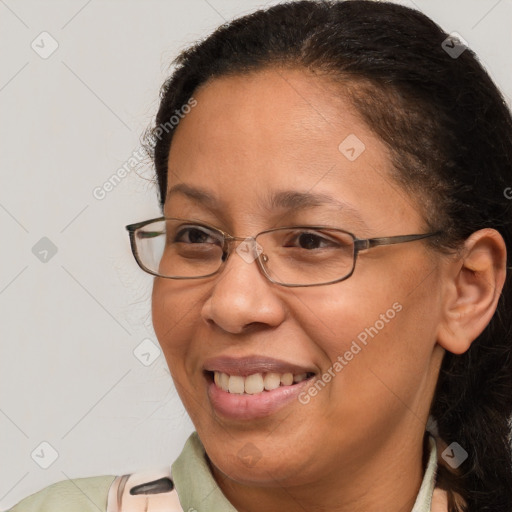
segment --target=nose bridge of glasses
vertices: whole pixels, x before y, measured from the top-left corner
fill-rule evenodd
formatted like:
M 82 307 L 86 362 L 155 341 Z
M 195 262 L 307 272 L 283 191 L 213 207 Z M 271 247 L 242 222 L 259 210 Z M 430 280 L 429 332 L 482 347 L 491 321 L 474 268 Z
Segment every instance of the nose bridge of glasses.
M 250 263 L 257 259 L 259 257 L 263 250 L 259 243 L 256 241 L 257 236 L 238 237 L 230 235 L 224 235 L 224 242 L 225 246 L 223 250 L 224 254 L 229 254 L 234 250 L 228 246 L 235 246 L 235 251 L 245 262 Z
M 226 234 L 224 237 L 226 241 L 230 243 L 232 242 L 241 241 L 245 241 L 254 240 L 257 238 L 253 236 L 239 237 L 234 236 Z

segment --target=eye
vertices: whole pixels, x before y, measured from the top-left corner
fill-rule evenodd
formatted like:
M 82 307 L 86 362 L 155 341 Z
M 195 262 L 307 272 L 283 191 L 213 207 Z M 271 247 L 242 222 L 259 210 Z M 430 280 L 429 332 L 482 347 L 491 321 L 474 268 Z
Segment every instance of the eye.
M 193 225 L 183 227 L 183 225 L 176 228 L 175 233 L 171 235 L 170 240 L 173 243 L 181 242 L 187 244 L 216 244 L 222 247 L 222 235 L 203 226 Z
M 326 248 L 338 248 L 347 244 L 342 240 L 338 240 L 335 238 L 330 236 L 324 235 L 317 231 L 300 231 L 292 234 L 292 240 L 285 245 L 285 247 L 296 246 L 301 249 L 312 250 Z

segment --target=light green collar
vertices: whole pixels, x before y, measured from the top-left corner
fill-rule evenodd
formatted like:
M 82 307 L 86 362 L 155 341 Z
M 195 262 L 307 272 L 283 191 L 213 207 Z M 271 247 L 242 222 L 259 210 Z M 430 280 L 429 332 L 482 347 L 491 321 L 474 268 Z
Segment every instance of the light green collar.
M 188 439 L 181 454 L 171 466 L 172 478 L 176 487 L 181 505 L 185 512 L 193 510 L 199 512 L 237 512 L 221 491 L 214 479 L 207 462 L 204 448 L 195 431 Z M 429 444 L 430 454 L 422 483 L 414 506 L 411 512 L 429 512 L 435 483 L 435 476 L 437 468 L 437 449 L 434 437 L 429 434 Z
M 189 437 L 180 455 L 171 467 L 171 475 L 178 493 L 179 499 L 184 512 L 192 511 L 203 512 L 237 512 L 221 491 L 213 477 L 207 462 L 204 448 L 195 431 Z
M 411 512 L 430 512 L 431 508 L 432 497 L 435 485 L 437 466 L 437 448 L 435 439 L 432 435 L 428 434 L 430 439 L 428 439 L 430 452 L 423 480 L 414 506 Z

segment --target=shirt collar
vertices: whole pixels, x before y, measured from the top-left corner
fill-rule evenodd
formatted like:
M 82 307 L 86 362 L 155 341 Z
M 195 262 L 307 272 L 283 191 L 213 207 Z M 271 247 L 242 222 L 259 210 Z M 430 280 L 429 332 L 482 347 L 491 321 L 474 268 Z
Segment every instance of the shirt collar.
M 172 478 L 176 487 L 181 505 L 184 510 L 209 511 L 237 512 L 221 491 L 210 470 L 206 457 L 204 448 L 196 432 L 190 435 L 180 455 L 171 467 Z M 437 449 L 435 439 L 432 435 L 428 434 L 429 456 L 422 483 L 418 493 L 416 501 L 411 512 L 430 512 L 432 496 L 434 490 L 437 467 Z
M 429 512 L 431 508 L 432 497 L 435 485 L 437 468 L 437 448 L 435 438 L 428 432 L 428 437 L 429 455 L 422 483 L 415 503 L 411 512 Z
M 210 470 L 206 457 L 204 448 L 195 431 L 189 437 L 180 455 L 171 466 L 171 475 L 178 493 L 181 505 L 184 511 L 195 510 L 199 512 L 208 511 L 237 512 L 220 490 Z

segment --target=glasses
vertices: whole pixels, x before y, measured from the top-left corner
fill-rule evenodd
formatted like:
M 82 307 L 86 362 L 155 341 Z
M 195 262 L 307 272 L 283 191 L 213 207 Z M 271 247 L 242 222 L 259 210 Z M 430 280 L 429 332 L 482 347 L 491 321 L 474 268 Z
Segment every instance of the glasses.
M 289 287 L 305 287 L 331 284 L 345 280 L 353 274 L 358 253 L 375 247 L 415 241 L 441 234 L 440 232 L 364 239 L 358 239 L 351 233 L 344 230 L 327 226 L 293 226 L 274 228 L 263 231 L 252 237 L 235 237 L 213 226 L 196 220 L 162 217 L 125 226 L 129 233 L 132 252 L 139 266 L 145 271 L 154 276 L 171 279 L 197 279 L 210 277 L 218 273 L 231 255 L 233 242 L 241 242 L 235 250 L 248 264 L 256 260 L 261 271 L 272 283 Z

